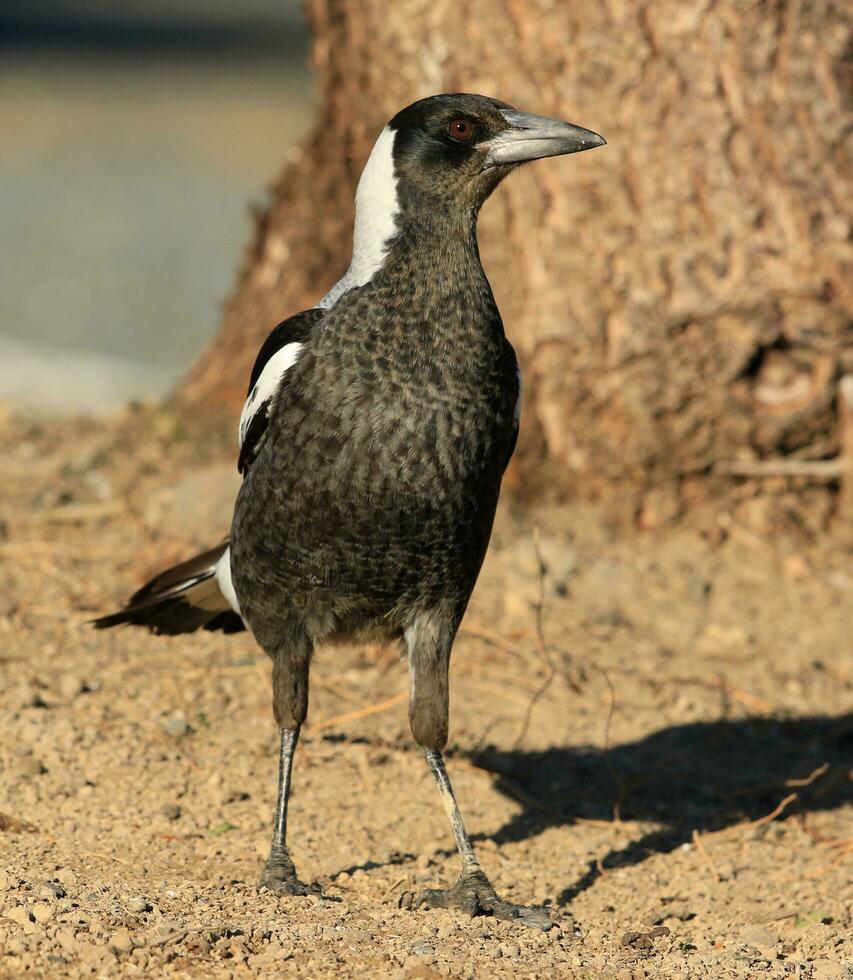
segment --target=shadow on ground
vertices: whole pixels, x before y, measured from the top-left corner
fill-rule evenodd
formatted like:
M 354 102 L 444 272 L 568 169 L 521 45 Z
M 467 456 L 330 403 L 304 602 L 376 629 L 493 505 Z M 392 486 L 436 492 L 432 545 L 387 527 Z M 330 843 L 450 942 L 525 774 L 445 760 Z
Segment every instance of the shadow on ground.
M 472 755 L 473 762 L 496 775 L 496 787 L 521 804 L 522 810 L 490 837 L 498 843 L 529 839 L 547 828 L 572 823 L 576 818 L 612 820 L 616 811 L 624 819 L 665 825 L 610 853 L 562 891 L 556 901 L 563 905 L 591 885 L 605 868 L 639 864 L 654 852 L 670 852 L 692 838 L 693 831 L 712 831 L 770 814 L 788 795 L 796 793 L 783 812 L 830 810 L 853 801 L 853 713 L 837 717 L 814 716 L 787 720 L 757 718 L 673 726 L 607 751 L 581 747 L 558 747 L 538 752 L 485 749 Z

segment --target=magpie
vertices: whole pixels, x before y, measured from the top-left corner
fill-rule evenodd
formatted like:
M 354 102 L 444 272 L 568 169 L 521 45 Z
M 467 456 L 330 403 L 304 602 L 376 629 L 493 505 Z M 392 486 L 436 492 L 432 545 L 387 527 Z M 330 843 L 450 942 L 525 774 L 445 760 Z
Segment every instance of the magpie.
M 498 184 L 524 162 L 603 146 L 604 138 L 579 126 L 519 111 L 490 97 L 446 93 L 417 101 L 395 115 L 378 136 L 356 189 L 353 257 L 345 274 L 313 308 L 285 320 L 272 330 L 256 358 L 239 424 L 239 469 L 243 476 L 227 541 L 161 574 L 137 591 L 122 610 L 94 621 L 99 628 L 131 623 L 161 634 L 248 628 L 272 661 L 273 712 L 280 734 L 279 778 L 271 848 L 259 885 L 283 895 L 303 895 L 310 889 L 299 880 L 286 842 L 286 818 L 294 752 L 308 708 L 309 666 L 315 645 L 341 640 L 403 642 L 408 652 L 410 680 L 409 717 L 413 738 L 424 751 L 451 823 L 462 866 L 458 882 L 448 890 L 426 889 L 409 907 L 455 907 L 547 930 L 552 922 L 544 909 L 510 903 L 498 896 L 476 860 L 441 755 L 448 738 L 448 670 L 452 644 L 486 553 L 504 471 L 515 447 L 519 422 L 520 372 L 479 257 L 476 230 L 478 211 Z

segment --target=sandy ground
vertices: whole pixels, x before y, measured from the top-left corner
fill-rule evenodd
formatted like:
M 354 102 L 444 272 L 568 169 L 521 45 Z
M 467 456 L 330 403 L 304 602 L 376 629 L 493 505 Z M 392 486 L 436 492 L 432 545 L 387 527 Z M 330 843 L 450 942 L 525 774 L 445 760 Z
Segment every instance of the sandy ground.
M 290 826 L 293 851 L 302 876 L 321 885 L 325 898 L 279 899 L 254 888 L 268 843 L 276 760 L 267 663 L 249 636 L 157 638 L 130 630 L 95 633 L 84 620 L 117 604 L 147 574 L 223 533 L 236 483 L 222 443 L 201 456 L 174 417 L 148 410 L 106 423 L 0 420 L 0 673 L 0 976 L 247 977 L 258 975 L 368 977 L 797 977 L 836 980 L 853 976 L 851 928 L 853 689 L 851 535 L 769 539 L 731 522 L 711 540 L 692 523 L 656 533 L 616 531 L 588 506 L 546 507 L 520 512 L 504 500 L 491 552 L 454 655 L 450 771 L 486 870 L 507 898 L 547 904 L 557 925 L 546 934 L 442 911 L 409 912 L 396 907 L 402 892 L 455 879 L 451 835 L 430 777 L 406 730 L 406 667 L 394 650 L 345 648 L 319 652 L 314 665 L 309 724 L 297 757 Z M 540 577 L 533 528 L 547 572 Z

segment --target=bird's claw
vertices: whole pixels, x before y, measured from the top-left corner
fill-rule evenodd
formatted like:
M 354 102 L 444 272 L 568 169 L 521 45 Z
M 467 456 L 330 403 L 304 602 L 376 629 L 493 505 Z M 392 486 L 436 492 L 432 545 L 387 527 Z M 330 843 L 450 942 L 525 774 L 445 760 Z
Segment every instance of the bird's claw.
M 265 867 L 258 884 L 258 888 L 265 888 L 277 895 L 284 896 L 303 896 L 320 893 L 319 887 L 315 885 L 309 885 L 301 881 L 297 876 L 293 862 L 286 848 L 282 849 L 274 847 L 271 851 Z
M 464 869 L 456 884 L 451 889 L 426 889 L 416 896 L 412 893 L 404 893 L 400 900 L 400 906 L 412 909 L 424 907 L 429 908 L 458 908 L 470 916 L 491 915 L 498 919 L 515 922 L 526 927 L 547 931 L 555 924 L 543 907 L 518 905 L 500 898 L 480 868 Z

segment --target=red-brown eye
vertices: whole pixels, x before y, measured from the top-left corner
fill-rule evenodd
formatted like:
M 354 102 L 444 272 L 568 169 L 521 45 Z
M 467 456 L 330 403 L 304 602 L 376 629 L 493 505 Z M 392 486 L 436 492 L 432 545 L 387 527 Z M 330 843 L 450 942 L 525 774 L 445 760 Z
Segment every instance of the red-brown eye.
M 474 133 L 474 125 L 470 120 L 460 117 L 452 120 L 448 126 L 448 134 L 455 140 L 462 142 L 466 142 L 471 139 Z

